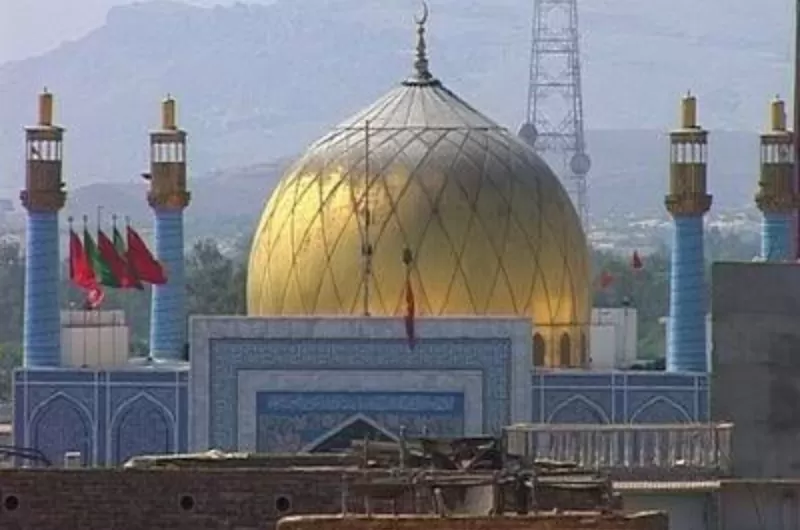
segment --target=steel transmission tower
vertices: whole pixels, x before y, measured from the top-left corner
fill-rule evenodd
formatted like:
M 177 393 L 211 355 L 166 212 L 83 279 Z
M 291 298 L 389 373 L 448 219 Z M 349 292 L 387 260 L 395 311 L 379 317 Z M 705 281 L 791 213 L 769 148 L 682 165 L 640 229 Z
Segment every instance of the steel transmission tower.
M 564 175 L 564 183 L 572 198 L 585 229 L 588 230 L 588 209 L 587 176 L 591 163 L 586 151 L 581 80 L 581 65 L 579 49 L 578 0 L 534 0 L 530 78 L 526 120 L 519 132 L 519 136 Z

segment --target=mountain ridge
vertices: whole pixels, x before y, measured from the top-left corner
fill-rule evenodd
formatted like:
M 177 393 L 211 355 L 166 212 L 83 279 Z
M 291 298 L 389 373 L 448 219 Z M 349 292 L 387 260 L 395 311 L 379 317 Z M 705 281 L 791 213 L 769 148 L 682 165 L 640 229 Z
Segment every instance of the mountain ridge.
M 147 167 L 148 130 L 158 124 L 158 102 L 168 91 L 178 98 L 180 123 L 190 133 L 190 170 L 193 175 L 226 174 L 301 152 L 311 141 L 394 86 L 410 72 L 413 55 L 413 16 L 418 6 L 407 0 L 385 0 L 379 4 L 347 0 L 310 0 L 301 3 L 284 0 L 273 4 L 204 8 L 157 0 L 111 9 L 102 27 L 41 57 L 0 65 L 0 172 L 22 182 L 22 127 L 35 117 L 35 94 L 46 84 L 56 94 L 58 119 L 67 127 L 65 174 L 72 190 L 91 183 L 129 183 Z M 744 1 L 651 0 L 646 7 L 632 0 L 604 0 L 582 5 L 585 106 L 593 170 L 590 176 L 591 202 L 600 214 L 618 209 L 660 209 L 666 178 L 666 140 L 663 132 L 675 123 L 679 96 L 690 86 L 700 97 L 701 122 L 712 130 L 711 188 L 727 206 L 748 203 L 757 177 L 757 140 L 753 133 L 717 133 L 715 129 L 754 130 L 766 120 L 768 98 L 790 82 L 791 23 L 780 0 L 764 0 L 757 8 Z M 529 60 L 530 8 L 511 0 L 438 0 L 432 4 L 428 40 L 432 71 L 449 87 L 481 111 L 514 131 L 523 121 Z M 646 193 L 630 193 L 635 185 L 647 188 Z M 266 195 L 272 176 L 264 175 Z M 750 24 L 756 14 L 763 23 Z

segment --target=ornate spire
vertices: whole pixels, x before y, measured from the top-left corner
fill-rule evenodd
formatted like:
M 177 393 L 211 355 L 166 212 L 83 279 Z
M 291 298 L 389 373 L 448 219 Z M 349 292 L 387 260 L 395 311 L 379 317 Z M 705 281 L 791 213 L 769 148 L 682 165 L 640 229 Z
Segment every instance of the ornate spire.
M 416 56 L 414 64 L 415 72 L 413 78 L 414 81 L 428 82 L 433 80 L 433 77 L 429 70 L 429 64 L 427 56 L 427 49 L 425 37 L 426 25 L 429 14 L 427 3 L 422 1 L 423 12 L 421 17 L 415 17 L 415 22 L 417 26 L 417 37 Z

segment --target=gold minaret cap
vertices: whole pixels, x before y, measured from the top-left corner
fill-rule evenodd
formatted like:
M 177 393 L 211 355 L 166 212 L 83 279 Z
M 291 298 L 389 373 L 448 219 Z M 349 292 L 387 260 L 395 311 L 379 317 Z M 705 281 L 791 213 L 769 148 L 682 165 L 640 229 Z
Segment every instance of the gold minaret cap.
M 39 125 L 45 127 L 53 126 L 53 98 L 52 94 L 48 92 L 47 88 L 45 87 L 39 97 Z
M 697 128 L 697 102 L 696 97 L 692 95 L 689 90 L 682 100 L 681 110 L 682 120 L 681 126 L 685 129 L 690 129 Z
M 172 96 L 168 94 L 162 103 L 162 128 L 165 130 L 173 130 L 177 129 L 176 120 L 176 103 Z
M 770 118 L 771 130 L 777 132 L 782 132 L 786 131 L 787 123 L 785 105 L 785 103 L 777 94 L 770 104 Z

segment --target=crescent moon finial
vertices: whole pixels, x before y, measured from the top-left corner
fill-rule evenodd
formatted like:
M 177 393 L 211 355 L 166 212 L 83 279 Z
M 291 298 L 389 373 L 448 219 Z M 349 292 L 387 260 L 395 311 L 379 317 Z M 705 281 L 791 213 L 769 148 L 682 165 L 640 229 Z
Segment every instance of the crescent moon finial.
M 423 1 L 421 2 L 422 6 L 422 16 L 415 16 L 415 20 L 416 24 L 421 25 L 419 26 L 426 24 L 429 14 L 429 10 L 427 2 Z
M 422 0 L 422 15 L 414 17 L 417 27 L 416 31 L 417 35 L 416 58 L 414 63 L 415 71 L 415 77 L 416 82 L 427 82 L 431 80 L 432 76 L 428 67 L 428 62 L 425 37 L 426 29 L 425 25 L 429 16 L 429 9 L 425 0 Z

